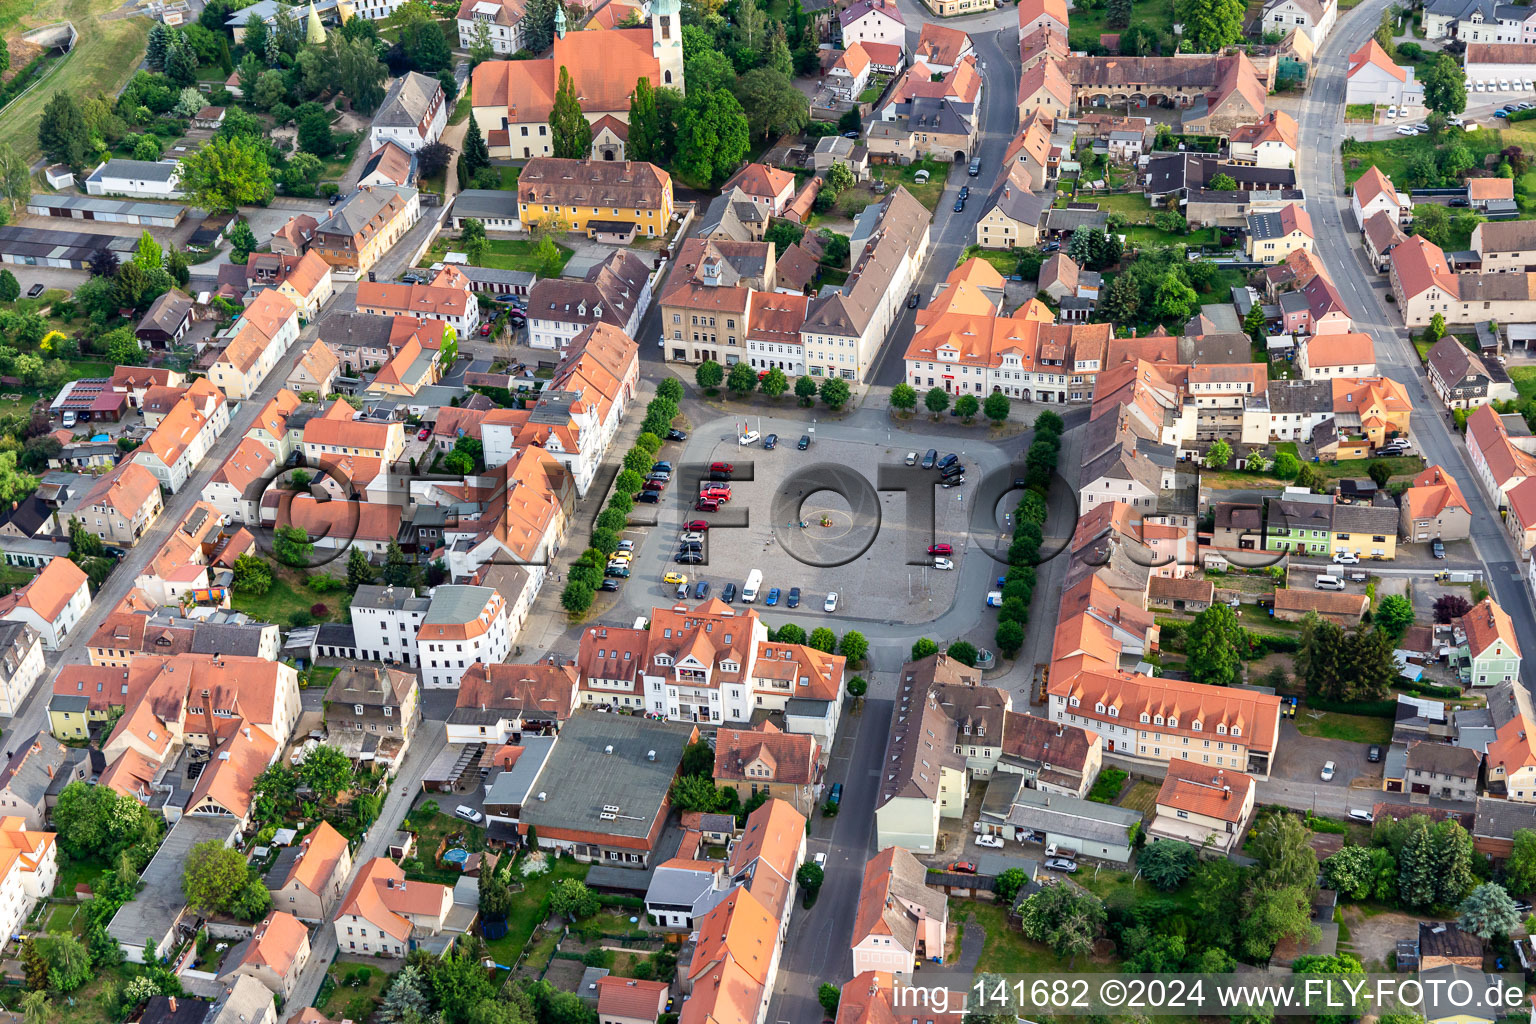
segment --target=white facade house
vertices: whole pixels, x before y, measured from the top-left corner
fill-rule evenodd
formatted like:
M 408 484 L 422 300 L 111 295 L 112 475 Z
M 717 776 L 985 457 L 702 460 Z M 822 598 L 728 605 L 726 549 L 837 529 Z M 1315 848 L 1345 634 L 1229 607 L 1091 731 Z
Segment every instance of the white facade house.
M 28 831 L 25 826 L 25 819 L 19 816 L 0 817 L 0 849 L 13 851 L 0 882 L 0 926 L 9 935 L 20 934 L 23 924 L 30 915 L 37 902 L 51 894 L 57 881 L 57 846 L 55 833 Z
M 478 42 L 482 28 L 495 54 L 504 56 L 514 54 L 524 47 L 523 20 L 526 4 L 520 0 L 465 0 L 456 16 L 460 47 L 467 51 Z
M 1500 83 L 1519 83 L 1536 78 L 1536 45 L 1523 43 L 1475 43 L 1468 43 L 1464 58 L 1464 66 L 1467 86 L 1470 92 L 1478 82 L 1496 86 Z M 1524 91 L 1518 84 L 1515 89 Z
M 422 683 L 429 688 L 456 688 L 467 667 L 476 663 L 503 663 L 511 653 L 512 633 L 507 605 L 497 590 L 489 587 L 449 585 L 437 587 L 431 596 L 431 604 L 418 631 L 417 646 Z
M 228 426 L 229 414 L 225 396 L 205 379 L 198 379 L 161 419 L 154 430 L 135 454 L 137 461 L 152 473 L 164 489 L 174 494 L 185 486 L 194 469 Z
M 55 558 L 47 564 L 33 580 L 0 601 L 0 618 L 27 624 L 37 631 L 45 648 L 56 651 L 68 635 L 76 626 L 90 606 L 89 578 L 69 558 Z
M 393 142 L 409 152 L 415 152 L 438 140 L 446 124 L 447 114 L 444 91 L 437 80 L 412 71 L 393 81 L 372 121 L 369 139 L 370 151 L 377 149 L 386 142 Z
M 893 0 L 857 0 L 839 14 L 844 48 L 856 42 L 892 45 L 898 48 L 904 55 L 907 51 L 905 21 Z
M 1315 47 L 1320 46 L 1336 22 L 1338 13 L 1337 0 L 1271 0 L 1265 6 L 1262 18 L 1262 26 L 1265 33 L 1273 31 L 1283 35 L 1294 29 L 1299 29 L 1311 40 Z
M 1392 62 L 1381 46 L 1372 38 L 1350 57 L 1346 78 L 1346 103 L 1417 107 L 1423 105 L 1423 86 L 1415 80 L 1415 68 L 1400 66 Z
M 1350 207 L 1358 229 L 1363 230 L 1366 222 L 1378 212 L 1387 212 L 1395 220 L 1400 222 L 1411 208 L 1412 202 L 1406 195 L 1399 193 L 1393 183 L 1373 164 L 1356 182 L 1351 192 Z
M 413 665 L 418 665 L 417 637 L 421 624 L 432 603 L 429 598 L 417 597 L 411 588 L 365 585 L 358 588 L 351 604 L 355 650 L 358 659 Z
M 40 633 L 27 623 L 11 621 L 0 623 L 0 714 L 15 716 L 21 705 L 41 677 L 46 667 Z
M 87 194 L 95 196 L 126 196 L 161 199 L 181 198 L 179 161 L 143 161 L 115 158 L 103 162 L 86 179 Z

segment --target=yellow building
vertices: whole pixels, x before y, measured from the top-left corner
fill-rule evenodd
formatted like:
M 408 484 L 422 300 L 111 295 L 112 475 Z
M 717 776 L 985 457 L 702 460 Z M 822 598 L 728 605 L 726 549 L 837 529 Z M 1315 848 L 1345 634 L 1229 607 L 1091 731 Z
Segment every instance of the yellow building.
M 1247 217 L 1247 255 L 1254 261 L 1270 264 L 1281 262 L 1292 252 L 1300 249 L 1313 252 L 1313 230 L 1309 215 L 1300 203 L 1290 203 L 1274 213 L 1253 213 Z
M 673 185 L 669 173 L 650 163 L 561 159 L 551 157 L 530 159 L 520 175 L 517 188 L 520 220 L 526 229 L 546 221 L 558 221 L 567 230 L 592 235 L 622 234 L 629 230 L 648 237 L 664 235 L 673 215 L 674 201 Z
M 1333 507 L 1330 550 L 1335 554 L 1348 552 L 1362 559 L 1391 560 L 1395 557 L 1399 512 L 1395 507 L 1348 503 L 1339 503 Z

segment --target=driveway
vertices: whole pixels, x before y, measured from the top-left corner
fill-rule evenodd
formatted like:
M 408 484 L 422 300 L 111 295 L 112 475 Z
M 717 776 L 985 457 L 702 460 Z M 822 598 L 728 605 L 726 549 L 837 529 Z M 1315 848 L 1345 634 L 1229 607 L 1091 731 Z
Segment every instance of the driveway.
M 1366 760 L 1366 744 L 1302 735 L 1291 720 L 1282 720 L 1277 754 L 1271 773 L 1271 779 L 1310 783 L 1322 789 L 1347 789 L 1355 778 L 1370 777 L 1373 771 L 1379 788 L 1380 765 L 1371 765 Z M 1337 770 L 1332 782 L 1323 782 L 1320 777 L 1322 765 L 1329 760 L 1336 762 Z M 1303 706 L 1298 709 L 1298 718 L 1316 713 Z

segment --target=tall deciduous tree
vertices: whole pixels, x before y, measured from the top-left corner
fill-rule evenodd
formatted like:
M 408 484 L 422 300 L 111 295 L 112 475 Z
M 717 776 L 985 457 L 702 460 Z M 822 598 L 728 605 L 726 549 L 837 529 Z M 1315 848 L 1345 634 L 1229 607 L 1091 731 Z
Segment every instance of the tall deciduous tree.
M 1186 636 L 1186 652 L 1188 668 L 1194 681 L 1214 685 L 1231 685 L 1239 680 L 1241 672 L 1241 655 L 1246 651 L 1248 643 L 1246 634 L 1229 605 L 1218 603 L 1197 615 Z
M 335 85 L 345 93 L 354 108 L 366 114 L 371 114 L 377 109 L 385 94 L 385 81 L 388 76 L 387 67 L 379 61 L 375 44 L 365 39 L 349 38 L 337 32 L 327 40 L 328 55 Z
M 210 840 L 193 846 L 184 863 L 182 885 L 188 908 L 199 914 L 212 914 L 226 909 L 232 900 L 246 885 L 249 875 L 244 855 L 218 840 Z
M 654 161 L 658 152 L 658 141 L 661 135 L 661 128 L 655 90 L 646 76 L 637 80 L 635 90 L 631 97 L 627 151 L 631 159 L 638 161 Z
M 1466 108 L 1466 83 L 1464 70 L 1453 56 L 1442 53 L 1436 57 L 1433 63 L 1425 69 L 1420 77 L 1424 87 L 1425 105 L 1430 109 L 1446 115 L 1461 114 Z
M 744 111 L 731 93 L 721 90 L 689 91 L 678 125 L 676 166 L 679 171 L 694 182 L 712 184 L 724 179 L 747 154 L 750 143 L 749 130 Z
M 1246 8 L 1241 0 L 1176 0 L 1174 6 L 1176 19 L 1183 25 L 1183 47 L 1192 52 L 1213 53 L 1241 41 Z
M 768 68 L 758 68 L 744 74 L 737 81 L 734 93 L 746 115 L 752 134 L 760 138 L 767 138 L 788 132 L 796 132 L 803 128 L 809 119 L 808 105 L 805 95 L 796 88 L 787 74 Z
M 236 212 L 241 206 L 260 205 L 270 200 L 274 192 L 271 172 L 264 144 L 255 138 L 216 138 L 181 159 L 181 187 L 193 204 L 212 212 Z
M 83 166 L 89 151 L 89 134 L 79 106 L 71 94 L 57 91 L 46 105 L 38 126 L 39 147 L 50 161 L 66 163 L 78 172 Z
M 556 93 L 549 117 L 553 154 L 556 158 L 581 159 L 589 157 L 591 152 L 592 138 L 591 126 L 583 115 L 573 81 L 567 68 L 561 65 Z

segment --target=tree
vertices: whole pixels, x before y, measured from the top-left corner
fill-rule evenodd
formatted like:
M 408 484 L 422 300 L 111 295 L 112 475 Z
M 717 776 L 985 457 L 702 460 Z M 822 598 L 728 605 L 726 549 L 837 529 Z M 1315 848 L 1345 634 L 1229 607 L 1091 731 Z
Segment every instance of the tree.
M 1190 676 L 1197 682 L 1213 685 L 1231 685 L 1239 681 L 1241 674 L 1241 656 L 1248 648 L 1248 640 L 1232 609 L 1227 604 L 1215 604 L 1197 615 L 1189 627 L 1185 640 L 1185 649 Z
M 793 388 L 794 393 L 802 405 L 810 405 L 817 393 L 817 386 L 815 380 L 808 376 L 802 376 L 797 378 Z
M 552 911 L 573 921 L 578 921 L 593 916 L 599 908 L 598 898 L 579 879 L 565 878 L 555 883 L 550 893 L 550 905 Z
M 79 106 L 71 94 L 57 91 L 46 105 L 38 125 L 38 146 L 50 161 L 66 163 L 77 172 L 83 168 L 90 150 L 89 133 Z
M 563 609 L 573 615 L 580 615 L 584 613 L 590 608 L 595 596 L 595 589 L 590 583 L 573 579 L 568 582 L 561 595 L 561 604 Z
M 1359 627 L 1350 634 L 1345 646 L 1346 671 L 1334 699 L 1352 701 L 1375 701 L 1389 697 L 1391 684 L 1398 679 L 1398 671 L 1393 652 L 1393 643 L 1385 632 Z
M 445 173 L 453 158 L 453 150 L 445 144 L 438 142 L 433 142 L 418 151 L 417 158 L 419 172 L 424 177 L 433 177 Z
M 247 593 L 258 596 L 263 595 L 269 590 L 273 582 L 271 570 L 265 561 L 255 555 L 245 554 L 238 556 L 233 567 L 233 585 L 236 592 Z
M 313 546 L 306 532 L 301 528 L 291 525 L 277 526 L 274 532 L 273 547 L 273 554 L 279 561 L 291 566 L 302 567 L 307 566 L 313 551 Z
M 1414 621 L 1414 614 L 1411 601 L 1403 595 L 1388 595 L 1378 602 L 1374 614 L 1374 624 L 1394 642 L 1402 638 Z
M 825 183 L 824 188 L 832 189 L 835 194 L 840 194 L 855 185 L 855 181 L 852 171 L 845 163 L 835 163 L 825 171 Z
M 168 44 L 165 60 L 165 75 L 168 80 L 178 86 L 190 86 L 196 83 L 197 55 L 183 33 L 173 33 Z
M 198 914 L 209 915 L 224 911 L 233 897 L 245 887 L 249 872 L 244 856 L 217 839 L 196 844 L 187 856 L 183 872 L 182 887 L 189 908 Z
M 164 68 L 171 28 L 165 24 L 157 22 L 150 29 L 147 40 L 145 62 L 150 70 L 156 72 L 162 72 Z
M 561 65 L 556 93 L 549 117 L 553 154 L 556 158 L 585 159 L 591 155 L 592 135 L 590 123 L 586 120 L 577 97 L 573 80 L 567 68 Z
M 1011 904 L 1014 898 L 1028 881 L 1028 876 L 1022 868 L 1010 868 L 1005 870 L 995 878 L 993 891 L 996 898 L 1000 903 L 1007 905 Z
M 891 407 L 903 412 L 910 412 L 917 405 L 917 392 L 910 384 L 903 382 L 893 386 L 889 399 L 889 403 Z
M 850 630 L 841 637 L 838 646 L 838 653 L 845 657 L 850 666 L 862 661 L 868 652 L 869 645 L 866 637 L 860 631 Z
M 190 202 L 211 212 L 236 212 L 241 206 L 264 205 L 273 196 L 273 185 L 264 142 L 256 139 L 216 137 L 181 159 L 181 187 Z
M 321 744 L 310 749 L 298 766 L 298 777 L 322 802 L 334 800 L 340 793 L 350 790 L 355 783 L 356 776 L 351 763 L 345 754 L 336 747 L 326 744 Z
M 1237 191 L 1237 182 L 1229 175 L 1221 173 L 1214 176 L 1210 181 L 1207 187 L 1214 191 Z
M 974 645 L 964 640 L 959 640 L 951 643 L 948 647 L 946 653 L 952 659 L 968 667 L 974 668 L 979 653 Z
M 0 302 L 10 303 L 15 301 L 20 297 L 21 291 L 19 283 L 12 272 L 7 269 L 0 269 Z
M 1196 850 L 1186 842 L 1167 840 L 1159 840 L 1146 847 L 1138 856 L 1138 865 L 1147 881 L 1162 891 L 1171 892 L 1179 888 L 1193 872 L 1197 859 Z
M 1490 882 L 1477 886 L 1466 898 L 1461 905 L 1458 923 L 1462 929 L 1486 941 L 1511 934 L 1520 923 L 1520 914 L 1514 902 L 1503 887 L 1496 883 Z
M 656 92 L 647 77 L 640 77 L 631 96 L 627 153 L 633 160 L 651 162 L 662 152 L 661 138 L 663 131 L 657 106 Z
M 419 0 L 412 0 L 397 9 L 388 19 L 390 26 L 398 30 L 399 43 L 412 69 L 430 75 L 451 66 L 452 56 L 448 41 L 434 11 L 428 4 Z
M 430 1019 L 430 984 L 421 967 L 414 963 L 407 963 L 394 977 L 375 1016 L 381 1024 L 412 1024 Z M 484 877 L 493 876 L 495 872 L 484 872 L 482 876 L 482 889 Z
M 926 407 L 936 418 L 948 408 L 950 403 L 949 393 L 942 387 L 935 386 L 926 392 L 924 402 Z
M 851 388 L 845 381 L 838 377 L 828 377 L 824 379 L 819 389 L 821 401 L 834 411 L 840 410 L 851 397 Z
M 1224 439 L 1217 439 L 1211 446 L 1201 464 L 1210 469 L 1219 471 L 1227 466 L 1230 462 L 1233 454 L 1230 444 Z
M 764 140 L 785 133 L 800 132 L 810 118 L 805 95 L 796 89 L 788 74 L 767 68 L 756 68 L 741 76 L 736 82 L 734 94 L 746 115 L 752 135 Z M 751 0 L 739 0 L 738 8 Z
M 730 174 L 747 154 L 750 144 L 749 128 L 745 113 L 736 98 L 726 89 L 700 90 L 690 88 L 679 116 L 676 134 L 676 169 L 692 181 L 702 184 L 715 184 Z
M 1279 942 L 1288 938 L 1307 945 L 1319 938 L 1320 930 L 1311 922 L 1310 889 L 1301 885 L 1274 887 L 1255 885 L 1248 890 L 1242 901 L 1241 946 L 1243 953 L 1257 961 L 1267 959 Z
M 1141 319 L 1141 294 L 1139 286 L 1131 274 L 1121 274 L 1110 281 L 1097 308 L 1096 313 L 1101 320 L 1117 324 L 1138 323 Z
M 756 389 L 758 379 L 756 370 L 748 363 L 744 361 L 738 361 L 731 369 L 727 377 L 726 387 L 738 398 L 743 398 Z
M 1245 7 L 1240 0 L 1176 0 L 1174 7 L 1176 20 L 1183 25 L 1182 47 L 1189 52 L 1214 53 L 1241 41 Z
M 988 396 L 982 404 L 983 415 L 994 423 L 999 425 L 1007 419 L 1011 410 L 1011 401 L 1007 395 L 999 391 Z
M 980 408 L 980 402 L 973 394 L 962 394 L 955 400 L 955 413 L 968 422 L 972 421 Z
M 1003 656 L 1011 658 L 1016 656 L 1021 648 L 1024 638 L 1024 628 L 1018 621 L 1000 620 L 995 632 L 994 642 Z
M 1153 302 L 1153 312 L 1160 320 L 1182 322 L 1187 320 L 1198 305 L 1198 296 L 1179 274 L 1170 272 L 1164 276 L 1155 291 Z
M 1256 886 L 1277 889 L 1296 887 L 1309 892 L 1315 884 L 1317 869 L 1316 855 L 1309 843 L 1309 831 L 1299 818 L 1292 814 L 1278 812 L 1272 814 L 1254 831 L 1249 851 L 1257 863 Z
M 1091 952 L 1093 940 L 1107 917 L 1102 899 L 1086 891 L 1070 885 L 1049 885 L 1025 900 L 1021 906 L 1021 928 L 1026 937 L 1049 946 L 1058 957 L 1067 958 L 1073 965 L 1078 956 Z
M 467 175 L 473 175 L 480 170 L 490 166 L 488 147 L 475 119 L 472 116 L 469 120 L 462 148 L 459 157 L 459 165 Z
M 795 623 L 787 623 L 776 630 L 771 638 L 776 642 L 783 644 L 804 644 L 808 638 L 804 629 Z
M 938 646 L 932 639 L 924 637 L 913 643 L 910 661 L 917 661 L 929 656 L 938 652 Z
M 837 640 L 835 633 L 828 627 L 818 627 L 813 629 L 806 641 L 807 645 L 824 653 L 831 654 L 836 650 Z
M 708 813 L 718 810 L 720 806 L 720 793 L 709 776 L 690 775 L 677 777 L 671 786 L 670 797 L 672 805 L 681 812 L 699 811 Z
M 695 381 L 700 388 L 707 391 L 711 389 L 718 388 L 725 379 L 725 371 L 719 363 L 713 360 L 705 360 L 699 364 L 695 371 Z
M 47 990 L 41 989 L 36 989 L 23 994 L 20 1001 L 24 1024 L 46 1024 L 52 1015 L 52 1008 L 49 1002 Z
M 813 862 L 807 861 L 797 869 L 795 878 L 798 884 L 807 890 L 808 895 L 812 898 L 824 882 L 824 872 L 822 868 Z
M 789 383 L 787 377 L 781 369 L 773 367 L 757 382 L 758 389 L 771 399 L 777 399 L 789 389 Z
M 1436 599 L 1433 606 L 1433 614 L 1434 622 L 1438 624 L 1446 624 L 1451 623 L 1465 615 L 1471 611 L 1471 603 L 1464 596 L 1457 594 L 1446 594 Z
M 825 1015 L 830 1018 L 836 1016 L 838 1005 L 840 1001 L 840 988 L 830 983 L 822 983 L 818 990 L 818 1002 L 822 1005 Z M 33 1024 L 30 1020 L 26 1024 Z
M 1451 54 L 1441 53 L 1421 74 L 1420 79 L 1423 84 L 1425 105 L 1432 110 L 1448 116 L 1462 114 L 1466 105 L 1466 90 L 1465 71 Z
M 41 935 L 29 941 L 36 952 L 48 966 L 48 988 L 59 993 L 67 993 L 76 990 L 89 981 L 92 975 L 91 958 L 84 944 L 72 934 Z

